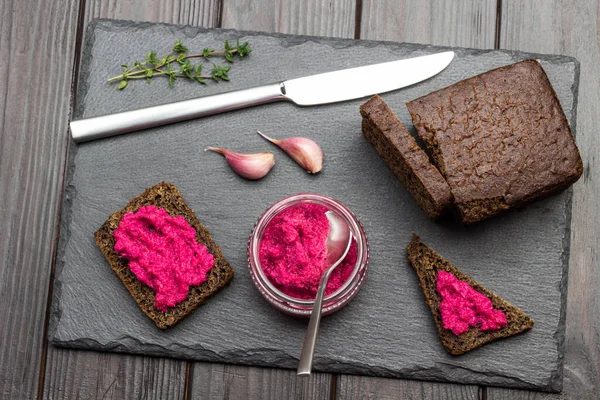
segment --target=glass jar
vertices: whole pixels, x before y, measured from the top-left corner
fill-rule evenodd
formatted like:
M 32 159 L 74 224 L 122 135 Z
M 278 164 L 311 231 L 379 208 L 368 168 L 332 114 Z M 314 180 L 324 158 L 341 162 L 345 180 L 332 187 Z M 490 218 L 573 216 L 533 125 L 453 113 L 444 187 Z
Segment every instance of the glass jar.
M 338 310 L 348 303 L 356 294 L 364 282 L 368 268 L 369 254 L 368 240 L 361 223 L 348 207 L 336 200 L 319 194 L 311 193 L 300 193 L 285 198 L 271 206 L 259 217 L 251 233 L 248 243 L 247 251 L 250 274 L 258 290 L 272 306 L 281 311 L 288 314 L 301 317 L 310 317 L 314 301 L 313 299 L 303 299 L 292 297 L 282 292 L 273 285 L 266 276 L 261 266 L 259 256 L 259 248 L 264 231 L 273 218 L 285 209 L 291 206 L 306 203 L 313 203 L 321 205 L 341 216 L 348 224 L 355 240 L 357 251 L 357 258 L 351 275 L 338 290 L 325 297 L 323 304 L 323 315 L 328 315 Z

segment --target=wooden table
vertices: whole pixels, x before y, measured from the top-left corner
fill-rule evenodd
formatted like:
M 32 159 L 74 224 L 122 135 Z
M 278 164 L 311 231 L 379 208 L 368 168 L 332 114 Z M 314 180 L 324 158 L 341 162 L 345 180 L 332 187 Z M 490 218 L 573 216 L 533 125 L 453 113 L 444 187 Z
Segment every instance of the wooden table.
M 553 0 L 427 0 L 309 0 L 1 0 L 0 5 L 0 109 L 0 329 L 0 399 L 52 398 L 261 399 L 334 399 L 477 398 L 481 399 L 526 398 L 600 398 L 600 202 L 595 195 L 600 194 L 600 173 L 595 164 L 600 161 L 600 21 L 600 0 L 576 2 Z M 499 48 L 576 56 L 582 64 L 576 132 L 585 167 L 584 175 L 574 188 L 566 341 L 564 393 L 558 395 L 485 387 L 316 373 L 309 379 L 296 378 L 294 371 L 215 364 L 169 359 L 62 349 L 47 345 L 47 330 L 60 211 L 69 137 L 68 128 L 82 42 L 87 23 L 94 18 L 116 18 L 300 34 L 425 43 L 482 48 Z

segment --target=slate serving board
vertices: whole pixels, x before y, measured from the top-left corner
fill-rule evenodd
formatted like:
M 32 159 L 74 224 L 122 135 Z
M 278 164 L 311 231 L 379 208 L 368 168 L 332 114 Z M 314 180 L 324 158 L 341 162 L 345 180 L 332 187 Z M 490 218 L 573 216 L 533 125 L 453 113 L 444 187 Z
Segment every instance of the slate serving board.
M 471 227 L 462 227 L 455 219 L 435 224 L 422 211 L 363 138 L 358 108 L 364 99 L 306 109 L 285 103 L 267 105 L 70 147 L 68 175 L 61 225 L 50 333 L 52 343 L 63 346 L 296 369 L 307 322 L 282 315 L 270 307 L 253 285 L 246 264 L 246 242 L 253 224 L 266 207 L 285 196 L 306 190 L 340 199 L 360 217 L 371 243 L 371 262 L 365 286 L 347 307 L 323 320 L 314 367 L 321 371 L 517 387 L 554 391 L 561 390 L 570 224 L 571 191 Z M 97 20 L 87 29 L 74 118 L 93 116 L 275 82 L 309 74 L 427 54 L 445 50 L 434 46 L 278 35 L 155 24 Z M 94 233 L 111 213 L 123 207 L 131 198 L 164 179 L 174 183 L 219 244 L 236 272 L 232 284 L 176 327 L 162 332 L 141 312 L 94 244 Z M 439 340 L 429 310 L 404 253 L 412 232 L 485 286 L 521 308 L 536 320 L 533 331 L 485 346 L 460 357 L 448 356 Z M 142 81 L 133 82 L 121 93 L 105 79 L 121 72 L 120 64 L 153 49 L 163 55 L 178 38 L 191 48 L 218 47 L 224 39 L 250 41 L 253 52 L 249 58 L 232 66 L 230 82 L 201 86 L 179 80 L 171 90 L 165 80 L 155 79 L 150 86 Z M 573 58 L 500 51 L 456 49 L 456 58 L 444 72 L 425 82 L 383 96 L 404 123 L 412 126 L 405 102 L 468 77 L 525 58 L 538 58 L 546 71 L 574 128 L 579 67 Z M 321 144 L 326 158 L 322 174 L 312 177 L 254 132 L 258 129 L 272 137 L 307 136 Z M 247 152 L 274 151 L 278 164 L 264 180 L 247 182 L 232 173 L 221 156 L 201 151 L 207 146 L 222 146 Z

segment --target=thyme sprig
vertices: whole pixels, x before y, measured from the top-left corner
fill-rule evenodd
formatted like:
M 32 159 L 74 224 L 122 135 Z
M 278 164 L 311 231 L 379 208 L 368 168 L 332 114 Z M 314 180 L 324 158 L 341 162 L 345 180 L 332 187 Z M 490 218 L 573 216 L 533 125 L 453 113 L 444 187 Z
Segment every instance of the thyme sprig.
M 189 60 L 195 58 L 202 58 L 208 60 L 214 57 L 222 57 L 230 63 L 234 63 L 234 57 L 243 58 L 251 53 L 248 42 L 240 43 L 238 39 L 235 45 L 231 45 L 226 39 L 223 51 L 216 51 L 212 48 L 204 48 L 202 52 L 189 54 L 189 49 L 178 39 L 170 53 L 158 59 L 156 51 L 149 51 L 144 62 L 134 61 L 133 66 L 125 64 L 120 65 L 124 68 L 123 73 L 108 79 L 108 83 L 119 81 L 117 88 L 122 91 L 128 84 L 129 80 L 144 79 L 149 83 L 154 76 L 168 76 L 170 88 L 174 86 L 174 82 L 179 78 L 189 79 L 204 85 L 209 78 L 215 81 L 229 81 L 228 73 L 232 65 L 218 65 L 213 62 L 210 74 L 202 73 L 203 63 L 195 65 Z M 178 65 L 178 69 L 173 68 L 173 65 Z

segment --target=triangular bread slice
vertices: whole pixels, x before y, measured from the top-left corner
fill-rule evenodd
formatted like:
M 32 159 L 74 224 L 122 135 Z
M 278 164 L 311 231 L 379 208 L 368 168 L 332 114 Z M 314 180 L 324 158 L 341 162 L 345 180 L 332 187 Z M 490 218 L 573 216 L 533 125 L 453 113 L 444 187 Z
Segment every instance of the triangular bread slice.
M 407 249 L 408 259 L 416 272 L 427 303 L 430 308 L 442 342 L 447 351 L 453 355 L 460 355 L 490 342 L 515 335 L 531 329 L 534 324 L 534 320 L 517 308 L 485 288 L 469 276 L 464 274 L 441 256 L 422 242 L 418 236 L 413 234 L 413 238 Z M 507 325 L 499 330 L 482 331 L 477 327 L 470 326 L 468 331 L 457 336 L 450 330 L 443 327 L 440 309 L 441 296 L 436 289 L 437 272 L 441 270 L 452 273 L 456 278 L 469 284 L 472 288 L 488 297 L 492 302 L 494 308 L 504 312 L 507 320 Z

